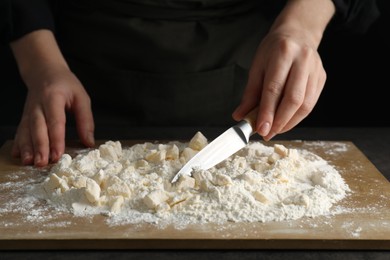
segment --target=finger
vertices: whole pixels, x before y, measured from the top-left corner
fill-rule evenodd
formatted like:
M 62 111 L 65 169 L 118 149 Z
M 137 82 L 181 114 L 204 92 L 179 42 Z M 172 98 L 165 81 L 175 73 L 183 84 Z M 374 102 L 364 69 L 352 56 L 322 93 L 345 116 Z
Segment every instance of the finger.
M 42 110 L 38 109 L 35 109 L 32 114 L 29 124 L 30 126 L 31 136 L 34 152 L 34 165 L 40 167 L 44 166 L 48 164 L 49 152 L 49 140 L 47 127 L 45 118 Z
M 21 158 L 21 153 L 19 147 L 19 141 L 18 132 L 20 130 L 17 130 L 17 132 L 16 132 L 12 146 L 11 152 L 11 156 L 15 158 Z
M 271 131 L 273 133 L 280 133 L 280 132 L 296 113 L 301 106 L 305 99 L 306 90 L 308 82 L 308 68 L 307 68 L 301 64 L 293 64 L 290 71 L 284 90 L 283 96 L 277 109 L 273 123 Z
M 269 65 L 269 68 L 266 73 L 264 80 L 261 96 L 261 100 L 259 105 L 259 109 L 256 128 L 258 133 L 262 136 L 267 136 L 271 129 L 276 111 L 284 90 L 284 86 L 291 66 L 291 61 L 284 59 L 276 57 L 276 59 L 272 60 Z
M 14 143 L 13 141 L 11 152 L 11 156 L 15 158 L 21 158 L 21 155 L 19 147 L 17 143 L 16 142 L 16 138 L 14 138 Z
M 45 108 L 45 113 L 49 139 L 49 149 L 50 158 L 49 156 L 51 162 L 57 162 L 64 152 L 65 148 L 65 129 L 66 121 L 65 106 L 65 102 L 63 98 L 54 97 L 48 101 L 48 105 Z
M 256 106 L 257 106 L 260 98 L 263 78 L 263 73 L 259 67 L 253 67 L 249 73 L 248 82 L 243 94 L 240 105 L 237 108 L 232 115 L 235 120 L 238 121 L 244 118 L 246 114 Z
M 317 79 L 314 80 L 313 77 L 309 77 L 307 90 L 306 93 L 305 100 L 300 108 L 282 130 L 280 133 L 282 133 L 286 132 L 290 130 L 294 127 L 310 114 L 318 100 L 325 84 L 326 80 L 326 74 L 321 72 L 321 76 Z
M 24 117 L 19 125 L 18 128 L 15 138 L 12 151 L 12 155 L 16 157 L 20 157 L 23 165 L 29 165 L 33 164 L 34 157 L 33 152 L 33 147 L 31 139 L 30 131 L 29 130 L 28 119 Z
M 95 143 L 94 138 L 94 122 L 91 107 L 91 103 L 89 97 L 86 98 L 88 99 L 75 99 L 75 102 L 73 111 L 75 115 L 76 124 L 78 132 L 79 135 L 82 143 L 87 146 L 90 147 L 94 146 Z

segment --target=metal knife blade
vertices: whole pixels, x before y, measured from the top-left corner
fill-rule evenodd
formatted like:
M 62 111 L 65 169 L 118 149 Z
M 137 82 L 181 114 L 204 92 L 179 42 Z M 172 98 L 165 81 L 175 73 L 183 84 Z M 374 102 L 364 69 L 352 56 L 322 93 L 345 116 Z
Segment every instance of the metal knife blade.
M 257 115 L 257 108 L 249 113 L 244 119 L 237 124 L 229 128 L 200 151 L 186 163 L 174 177 L 171 182 L 172 183 L 176 182 L 180 176 L 185 175 L 191 176 L 192 168 L 199 168 L 203 170 L 206 170 L 214 166 L 232 155 L 247 145 L 250 137 L 254 132 L 254 127 Z

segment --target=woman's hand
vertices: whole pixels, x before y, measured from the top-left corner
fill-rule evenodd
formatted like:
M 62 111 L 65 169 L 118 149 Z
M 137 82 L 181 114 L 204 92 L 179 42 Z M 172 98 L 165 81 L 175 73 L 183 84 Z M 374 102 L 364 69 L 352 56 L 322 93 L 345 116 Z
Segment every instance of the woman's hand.
M 242 98 L 242 102 L 239 108 L 234 112 L 234 118 L 237 120 L 241 119 L 249 110 L 258 105 L 259 111 L 257 119 L 256 130 L 266 140 L 271 139 L 274 135 L 288 131 L 295 126 L 311 112 L 317 101 L 324 86 L 326 78 L 326 74 L 319 55 L 315 49 L 306 43 L 304 39 L 281 33 L 270 33 L 261 43 L 255 56 L 249 75 L 248 83 Z
M 94 146 L 94 124 L 90 99 L 84 88 L 80 82 L 70 70 L 60 54 L 56 44 L 53 46 L 54 37 L 50 31 L 39 31 L 10 45 L 12 46 L 22 77 L 28 88 L 27 96 L 22 117 L 15 136 L 12 155 L 17 157 L 21 157 L 22 163 L 26 165 L 33 164 L 36 166 L 44 166 L 51 162 L 56 162 L 64 152 L 65 148 L 66 111 L 72 111 L 75 117 L 78 131 L 81 140 L 86 146 Z M 28 49 L 25 44 L 30 44 Z M 46 44 L 41 44 L 43 40 Z M 31 49 L 36 51 L 30 52 Z
M 33 75 L 34 79 L 29 88 L 22 117 L 15 136 L 14 145 L 12 151 L 12 155 L 21 158 L 23 164 L 33 164 L 36 166 L 44 166 L 51 162 L 56 162 L 64 152 L 65 144 L 66 110 L 70 110 L 74 113 L 80 137 L 83 143 L 88 146 L 94 146 L 93 132 L 94 128 L 89 96 L 87 94 L 78 79 L 67 69 L 63 70 L 50 70 L 44 72 L 43 75 Z
M 307 1 L 303 0 L 291 0 L 287 5 L 275 22 L 267 36 L 263 39 L 256 52 L 249 74 L 248 82 L 240 105 L 233 114 L 234 120 L 241 120 L 254 106 L 259 106 L 256 126 L 256 130 L 265 140 L 269 140 L 276 135 L 290 130 L 305 118 L 313 109 L 323 89 L 326 79 L 326 73 L 323 67 L 321 59 L 317 49 L 326 26 L 334 12 L 334 5 L 328 0 Z M 318 5 L 321 2 L 324 6 Z

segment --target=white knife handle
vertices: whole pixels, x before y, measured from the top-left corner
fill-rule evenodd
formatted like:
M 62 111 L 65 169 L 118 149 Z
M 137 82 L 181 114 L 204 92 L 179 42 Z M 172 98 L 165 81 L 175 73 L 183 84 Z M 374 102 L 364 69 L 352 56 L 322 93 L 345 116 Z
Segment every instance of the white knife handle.
M 243 119 L 244 120 L 248 122 L 252 128 L 252 134 L 254 134 L 255 133 L 256 123 L 258 111 L 258 107 L 256 107 L 248 113 Z

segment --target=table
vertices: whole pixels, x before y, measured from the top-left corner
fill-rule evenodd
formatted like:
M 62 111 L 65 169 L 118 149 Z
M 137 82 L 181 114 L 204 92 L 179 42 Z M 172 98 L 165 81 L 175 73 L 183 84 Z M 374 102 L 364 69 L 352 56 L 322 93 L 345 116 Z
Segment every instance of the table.
M 340 251 L 327 251 L 323 250 L 315 251 L 291 250 L 229 250 L 225 251 L 217 250 L 161 250 L 101 251 L 96 251 L 4 251 L 0 252 L 0 259 L 35 258 L 49 257 L 59 259 L 73 258 L 76 259 L 83 259 L 86 257 L 92 257 L 95 259 L 103 259 L 114 257 L 118 259 L 127 258 L 149 258 L 153 257 L 159 259 L 197 259 L 200 257 L 207 259 L 211 259 L 221 257 L 225 259 L 256 259 L 260 258 L 265 259 L 293 258 L 297 257 L 315 259 L 347 259 L 345 258 L 384 259 L 390 257 L 390 251 L 360 251 L 356 250 Z M 298 127 L 286 133 L 278 136 L 273 140 L 318 140 L 341 141 L 352 141 L 367 157 L 388 180 L 390 180 L 390 127 L 373 128 L 369 127 L 363 128 L 300 128 Z M 173 128 L 167 127 L 162 128 L 144 127 L 139 128 L 135 127 L 111 126 L 96 128 L 96 139 L 153 139 L 157 140 L 168 139 L 188 140 L 196 131 L 200 131 L 205 134 L 208 138 L 214 138 L 224 130 L 223 128 L 213 127 L 203 127 L 199 128 L 189 127 L 177 127 Z M 0 144 L 2 145 L 5 140 L 12 139 L 14 134 L 15 127 L 0 127 Z M 76 131 L 69 127 L 67 134 L 67 139 L 73 139 L 77 138 Z M 257 135 L 252 138 L 259 138 Z

